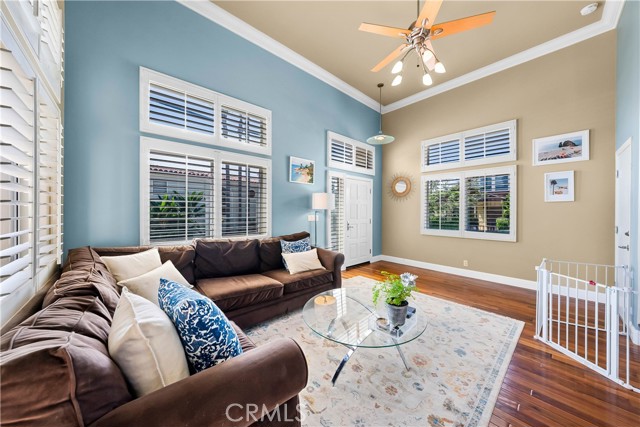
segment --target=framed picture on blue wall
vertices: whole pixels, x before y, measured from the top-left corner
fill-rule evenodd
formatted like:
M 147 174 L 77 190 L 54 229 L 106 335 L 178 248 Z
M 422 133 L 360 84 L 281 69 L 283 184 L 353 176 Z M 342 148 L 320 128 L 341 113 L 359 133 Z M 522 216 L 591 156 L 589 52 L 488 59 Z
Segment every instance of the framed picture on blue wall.
M 290 156 L 289 169 L 289 181 L 291 182 L 303 184 L 314 184 L 315 161 L 300 158 L 292 156 Z

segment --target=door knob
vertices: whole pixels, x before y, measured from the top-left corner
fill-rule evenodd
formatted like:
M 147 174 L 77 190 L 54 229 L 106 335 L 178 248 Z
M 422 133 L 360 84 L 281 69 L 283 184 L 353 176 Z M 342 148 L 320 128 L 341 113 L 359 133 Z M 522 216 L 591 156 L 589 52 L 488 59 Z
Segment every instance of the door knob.
M 629 249 L 629 245 L 619 245 L 618 247 L 619 249 L 623 249 L 628 251 Z

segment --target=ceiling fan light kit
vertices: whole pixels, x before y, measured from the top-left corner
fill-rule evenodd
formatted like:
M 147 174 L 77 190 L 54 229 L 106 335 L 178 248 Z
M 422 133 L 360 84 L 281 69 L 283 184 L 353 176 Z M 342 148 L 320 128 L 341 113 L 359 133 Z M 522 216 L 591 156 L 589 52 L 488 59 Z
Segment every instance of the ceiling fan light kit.
M 392 86 L 398 86 L 402 81 L 402 73 L 404 60 L 411 52 L 415 52 L 424 71 L 422 79 L 423 84 L 427 86 L 434 84 L 429 71 L 433 71 L 440 74 L 447 72 L 445 66 L 436 56 L 431 41 L 443 37 L 476 28 L 491 23 L 495 14 L 495 11 L 443 23 L 439 24 L 434 24 L 443 0 L 425 0 L 416 20 L 408 29 L 396 28 L 374 24 L 364 23 L 360 25 L 359 30 L 386 36 L 405 38 L 405 42 L 374 67 L 371 71 L 376 72 L 385 67 L 400 55 L 404 54 L 403 58 L 395 63 L 391 71 L 395 76 L 392 82 Z M 420 0 L 417 0 L 419 10 Z
M 377 86 L 379 89 L 379 109 L 380 107 L 379 114 L 379 133 L 367 139 L 366 142 L 371 145 L 382 145 L 390 143 L 396 139 L 392 136 L 383 134 L 381 129 L 382 117 L 381 110 L 382 106 L 381 99 L 381 91 L 384 84 L 380 82 Z M 396 78 L 400 77 L 401 81 L 401 75 L 397 75 Z

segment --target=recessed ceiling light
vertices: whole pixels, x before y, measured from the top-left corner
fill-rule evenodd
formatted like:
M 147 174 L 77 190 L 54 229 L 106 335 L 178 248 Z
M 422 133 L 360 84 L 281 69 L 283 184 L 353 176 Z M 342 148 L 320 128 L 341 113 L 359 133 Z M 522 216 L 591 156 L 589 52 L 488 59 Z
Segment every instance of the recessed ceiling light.
M 582 16 L 586 16 L 594 12 L 595 12 L 598 7 L 598 3 L 596 2 L 597 3 L 592 3 L 582 8 L 580 12 Z

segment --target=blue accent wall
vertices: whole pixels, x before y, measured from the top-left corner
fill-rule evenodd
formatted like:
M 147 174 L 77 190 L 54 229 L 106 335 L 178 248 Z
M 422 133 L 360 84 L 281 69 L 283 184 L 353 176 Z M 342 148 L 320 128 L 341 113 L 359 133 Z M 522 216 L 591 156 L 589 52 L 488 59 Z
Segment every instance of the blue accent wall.
M 616 106 L 616 148 L 622 146 L 628 138 L 632 137 L 632 194 L 631 205 L 632 209 L 631 222 L 631 267 L 634 273 L 634 286 L 636 290 L 640 289 L 638 254 L 639 235 L 638 222 L 640 195 L 640 58 L 640 2 L 627 0 L 624 7 L 617 29 L 617 56 L 616 83 L 617 87 Z M 636 320 L 640 322 L 640 313 L 636 313 Z
M 330 130 L 361 141 L 378 131 L 378 113 L 343 93 L 177 3 L 165 1 L 123 2 L 70 1 L 65 3 L 65 173 L 64 197 L 65 249 L 86 245 L 138 245 L 139 239 L 139 67 L 143 66 L 271 110 L 273 119 L 272 182 L 273 189 L 272 234 L 276 235 L 305 230 L 313 231 L 313 224 L 306 220 L 311 212 L 311 193 L 326 191 L 326 132 Z M 287 174 L 289 155 L 316 160 L 316 183 L 312 185 L 289 183 Z M 378 146 L 376 154 L 377 176 L 374 181 L 373 240 L 373 255 L 381 253 L 381 150 Z M 319 245 L 324 246 L 325 224 L 323 215 L 319 224 Z

